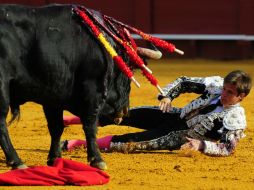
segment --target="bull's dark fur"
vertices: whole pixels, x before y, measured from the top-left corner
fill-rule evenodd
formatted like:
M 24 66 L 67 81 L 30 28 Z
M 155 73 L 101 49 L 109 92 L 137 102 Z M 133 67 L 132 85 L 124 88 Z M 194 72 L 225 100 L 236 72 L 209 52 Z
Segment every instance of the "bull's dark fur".
M 38 8 L 13 5 L 0 5 L 0 143 L 6 157 L 7 164 L 15 168 L 23 164 L 13 147 L 7 130 L 6 118 L 10 107 L 14 120 L 19 114 L 19 106 L 25 102 L 32 101 L 42 105 L 48 123 L 48 127 L 51 137 L 51 144 L 48 159 L 48 164 L 52 164 L 55 158 L 60 157 L 59 144 L 64 127 L 63 120 L 63 110 L 67 110 L 80 117 L 82 121 L 87 141 L 88 160 L 92 165 L 97 166 L 103 162 L 96 144 L 96 124 L 99 114 L 103 118 L 116 114 L 129 104 L 130 80 L 120 72 L 110 56 L 81 21 L 72 14 L 72 5 L 54 5 Z M 113 41 L 108 37 L 112 45 L 119 49 Z M 96 13 L 100 17 L 100 13 Z

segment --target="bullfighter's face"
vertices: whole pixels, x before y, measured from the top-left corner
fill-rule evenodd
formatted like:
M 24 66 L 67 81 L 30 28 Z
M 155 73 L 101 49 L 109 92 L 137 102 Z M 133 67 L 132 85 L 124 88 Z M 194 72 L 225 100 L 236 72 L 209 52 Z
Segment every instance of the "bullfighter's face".
M 231 84 L 224 83 L 226 84 L 223 85 L 223 89 L 221 95 L 221 102 L 223 106 L 223 107 L 227 107 L 231 105 L 234 105 L 238 103 L 244 99 L 245 95 L 245 93 L 240 93 L 240 95 L 237 91 L 237 89 L 235 85 Z

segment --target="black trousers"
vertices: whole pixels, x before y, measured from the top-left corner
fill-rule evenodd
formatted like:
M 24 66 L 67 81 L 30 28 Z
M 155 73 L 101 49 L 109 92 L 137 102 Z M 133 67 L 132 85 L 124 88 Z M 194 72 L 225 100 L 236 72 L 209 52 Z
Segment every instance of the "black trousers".
M 184 130 L 188 129 L 185 120 L 180 118 L 179 114 L 173 113 L 164 113 L 156 106 L 146 106 L 144 107 L 139 107 L 131 109 L 129 113 L 129 117 L 124 118 L 124 119 L 120 125 L 124 125 L 134 127 L 141 129 L 144 129 L 144 131 L 140 132 L 124 134 L 125 135 L 116 135 L 112 138 L 112 142 L 133 142 L 146 141 L 150 140 L 164 136 L 173 131 L 177 131 Z

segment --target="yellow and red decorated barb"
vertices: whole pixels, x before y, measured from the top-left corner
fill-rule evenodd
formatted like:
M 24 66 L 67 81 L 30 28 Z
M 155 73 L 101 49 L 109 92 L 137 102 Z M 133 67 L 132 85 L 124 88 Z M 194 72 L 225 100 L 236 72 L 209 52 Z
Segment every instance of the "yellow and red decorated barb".
M 131 36 L 130 35 L 129 31 L 125 28 L 123 28 L 122 35 L 123 38 L 128 38 L 128 41 L 125 40 L 125 41 L 118 37 L 114 34 L 107 28 L 102 25 L 100 25 L 111 37 L 125 49 L 125 51 L 133 63 L 135 63 L 139 68 L 143 70 L 144 69 L 151 74 L 152 72 L 145 64 L 143 60 L 141 59 L 137 53 L 137 46 L 135 42 Z M 107 21 L 113 29 L 113 25 L 114 26 L 110 20 L 107 20 Z M 149 81 L 149 78 L 145 75 L 148 79 Z M 100 23 L 98 22 L 97 22 L 98 24 Z
M 160 39 L 147 34 L 135 28 L 131 27 L 116 20 L 110 17 L 103 15 L 104 21 L 114 30 L 115 34 L 110 30 L 95 17 L 89 10 L 84 7 L 75 7 L 73 10 L 74 13 L 79 16 L 82 20 L 90 29 L 92 33 L 104 47 L 110 55 L 119 68 L 128 78 L 132 80 L 137 87 L 141 87 L 134 77 L 133 73 L 129 67 L 124 61 L 121 56 L 119 56 L 114 48 L 105 37 L 98 27 L 98 26 L 106 32 L 112 37 L 115 42 L 122 46 L 126 54 L 130 59 L 132 63 L 136 64 L 142 71 L 142 74 L 149 80 L 151 84 L 155 86 L 161 94 L 164 94 L 158 83 L 157 79 L 152 75 L 152 71 L 145 65 L 143 59 L 138 55 L 137 51 L 139 50 L 135 42 L 131 36 L 128 30 L 140 35 L 144 39 L 149 41 L 155 45 L 169 52 L 177 52 L 183 54 L 181 50 L 176 49 L 174 45 Z
M 126 28 L 132 32 L 139 35 L 145 40 L 149 41 L 154 44 L 154 45 L 163 49 L 169 52 L 174 52 L 178 53 L 182 55 L 184 54 L 184 52 L 176 48 L 175 45 L 172 44 L 158 38 L 152 36 L 141 31 L 136 28 L 130 26 L 114 19 L 111 17 L 104 15 L 104 18 L 113 22 L 121 26 Z

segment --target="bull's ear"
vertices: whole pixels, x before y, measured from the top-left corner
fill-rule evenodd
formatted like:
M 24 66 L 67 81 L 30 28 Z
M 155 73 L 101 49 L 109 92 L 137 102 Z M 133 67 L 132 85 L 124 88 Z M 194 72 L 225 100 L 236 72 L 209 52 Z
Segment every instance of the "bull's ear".
M 156 59 L 160 59 L 162 57 L 162 53 L 158 50 L 154 50 L 146 48 L 140 47 L 139 48 L 138 46 L 137 51 L 138 54 L 147 58 Z

